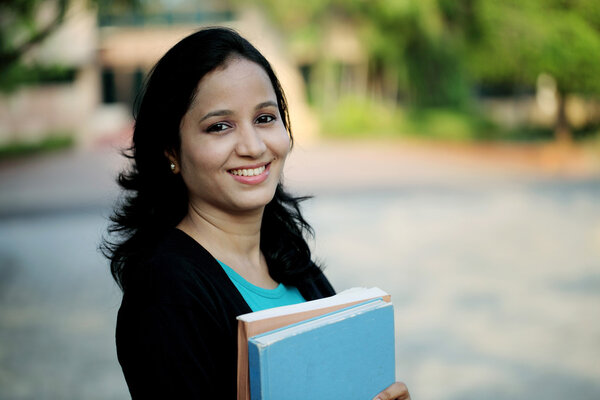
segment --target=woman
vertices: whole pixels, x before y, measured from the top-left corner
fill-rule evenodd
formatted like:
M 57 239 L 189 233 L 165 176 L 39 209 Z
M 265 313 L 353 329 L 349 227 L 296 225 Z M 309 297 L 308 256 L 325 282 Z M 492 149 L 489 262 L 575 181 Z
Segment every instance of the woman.
M 132 167 L 120 175 L 119 183 L 129 194 L 113 216 L 110 231 L 119 235 L 117 241 L 104 246 L 115 279 L 125 293 L 118 316 L 116 337 L 118 357 L 133 398 L 207 398 L 212 395 L 232 400 L 236 396 L 237 315 L 272 307 L 316 299 L 334 294 L 333 289 L 313 260 L 304 237 L 311 230 L 299 211 L 299 201 L 285 192 L 280 182 L 285 159 L 291 146 L 290 125 L 284 93 L 267 60 L 248 42 L 232 30 L 212 28 L 200 31 L 184 39 L 167 52 L 154 68 L 146 84 L 137 115 L 131 151 Z M 397 383 L 388 388 L 388 398 L 401 398 L 409 393 Z

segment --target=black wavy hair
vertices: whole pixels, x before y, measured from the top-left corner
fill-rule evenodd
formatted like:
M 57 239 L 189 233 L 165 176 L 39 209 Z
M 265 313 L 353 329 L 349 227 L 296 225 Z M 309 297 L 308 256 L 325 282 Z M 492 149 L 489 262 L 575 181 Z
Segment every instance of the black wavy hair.
M 136 102 L 135 123 L 132 146 L 123 154 L 132 160 L 130 167 L 119 174 L 118 183 L 124 191 L 123 197 L 115 208 L 108 230 L 111 239 L 105 237 L 100 247 L 104 255 L 109 259 L 112 275 L 123 291 L 127 289 L 129 272 L 142 266 L 149 252 L 165 233 L 177 225 L 188 212 L 188 193 L 180 174 L 173 174 L 170 169 L 170 162 L 165 155 L 167 151 L 178 155 L 180 147 L 180 123 L 196 94 L 199 81 L 208 73 L 223 65 L 232 58 L 240 57 L 256 63 L 263 68 L 269 77 L 277 97 L 278 107 L 285 127 L 292 138 L 287 103 L 283 90 L 270 64 L 258 50 L 236 32 L 228 28 L 214 27 L 201 30 L 183 39 L 167 52 L 152 69 Z M 304 235 L 312 235 L 313 231 L 300 212 L 299 203 L 307 197 L 295 197 L 286 192 L 281 183 L 277 186 L 274 198 L 265 207 L 261 229 L 260 245 L 273 279 L 284 284 L 295 284 L 316 268 Z

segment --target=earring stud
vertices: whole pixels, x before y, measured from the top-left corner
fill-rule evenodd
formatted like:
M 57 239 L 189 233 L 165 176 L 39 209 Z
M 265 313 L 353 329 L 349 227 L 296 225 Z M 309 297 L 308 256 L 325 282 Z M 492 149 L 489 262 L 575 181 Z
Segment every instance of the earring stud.
M 174 171 L 176 167 L 176 165 L 172 162 L 171 161 L 170 166 L 171 170 Z

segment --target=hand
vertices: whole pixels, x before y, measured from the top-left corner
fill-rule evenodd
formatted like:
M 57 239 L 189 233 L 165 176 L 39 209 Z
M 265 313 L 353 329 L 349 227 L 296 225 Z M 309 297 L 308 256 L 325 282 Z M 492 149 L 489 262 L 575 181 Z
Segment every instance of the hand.
M 395 382 L 390 386 L 383 391 L 378 394 L 373 400 L 410 400 L 411 398 L 407 388 L 405 384 L 401 382 Z

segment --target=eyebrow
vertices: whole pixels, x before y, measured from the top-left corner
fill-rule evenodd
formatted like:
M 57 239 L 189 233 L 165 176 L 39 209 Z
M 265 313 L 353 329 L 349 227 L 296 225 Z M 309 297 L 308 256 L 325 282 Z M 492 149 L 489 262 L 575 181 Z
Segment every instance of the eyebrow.
M 218 116 L 226 116 L 231 115 L 234 113 L 230 110 L 215 110 L 217 111 L 212 111 L 203 116 L 200 120 L 200 122 L 201 122 L 211 117 Z
M 272 106 L 274 107 L 278 107 L 278 105 L 276 102 L 272 101 L 266 101 L 259 104 L 255 107 L 255 111 L 256 110 L 263 108 Z
M 228 116 L 233 114 L 234 113 L 230 110 L 222 109 L 224 110 L 218 110 L 212 111 L 204 115 L 200 120 L 200 122 L 201 122 L 211 117 L 218 116 Z M 264 101 L 266 102 L 259 103 L 255 108 L 255 110 L 257 110 L 268 107 L 278 107 L 277 103 L 273 101 Z

